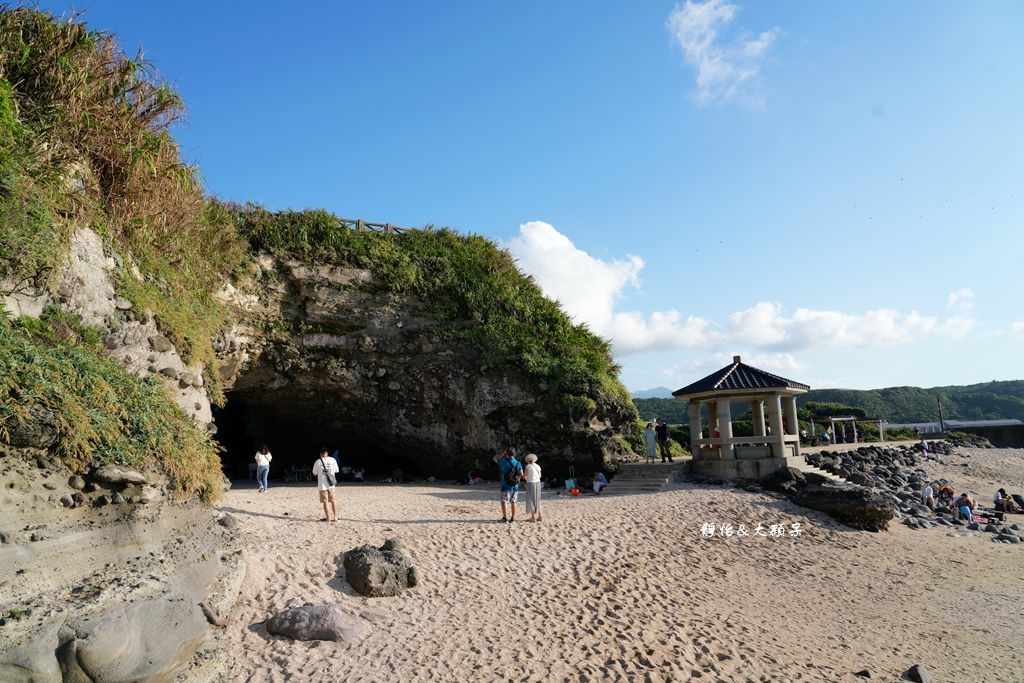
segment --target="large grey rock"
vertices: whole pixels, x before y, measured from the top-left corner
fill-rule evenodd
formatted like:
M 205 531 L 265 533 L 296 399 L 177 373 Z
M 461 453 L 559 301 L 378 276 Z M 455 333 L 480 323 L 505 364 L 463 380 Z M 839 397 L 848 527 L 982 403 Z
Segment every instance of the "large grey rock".
M 153 351 L 160 353 L 164 353 L 172 351 L 174 348 L 173 344 L 163 335 L 153 335 L 148 338 L 149 344 Z
M 917 683 L 932 683 L 933 679 L 930 673 L 924 666 L 916 664 L 903 673 L 902 678 Z
M 343 562 L 348 583 L 359 593 L 367 597 L 385 597 L 398 595 L 407 588 L 415 586 L 418 582 L 418 574 L 412 566 L 408 556 L 397 539 L 390 539 L 380 549 L 367 545 L 347 551 L 344 555 Z
M 352 641 L 359 637 L 365 628 L 366 622 L 359 617 L 346 612 L 337 604 L 316 605 L 308 604 L 303 606 L 285 610 L 268 620 L 265 625 L 268 632 L 297 640 L 311 640 Z
M 8 443 L 12 446 L 18 448 L 35 448 L 44 449 L 50 447 L 57 439 L 57 421 L 52 411 L 36 403 L 29 407 L 27 419 L 23 420 L 12 420 L 5 425 L 8 435 Z
M 793 502 L 801 506 L 825 512 L 835 519 L 854 528 L 871 531 L 880 531 L 888 528 L 888 523 L 894 516 L 894 506 L 885 496 L 861 487 L 812 486 L 793 497 Z
M 758 483 L 766 489 L 778 491 L 789 491 L 795 489 L 802 488 L 806 482 L 805 474 L 801 471 L 795 468 L 789 467 L 780 468 L 760 479 Z
M 119 465 L 103 465 L 92 473 L 91 478 L 94 480 L 104 484 L 125 486 L 133 484 L 147 484 L 148 480 L 145 475 L 135 470 Z
M 169 594 L 161 597 L 132 604 L 124 603 L 99 615 L 87 616 L 69 621 L 60 629 L 56 654 L 65 681 L 124 681 L 169 680 L 185 666 L 207 637 L 208 629 L 206 618 L 197 604 L 181 594 Z

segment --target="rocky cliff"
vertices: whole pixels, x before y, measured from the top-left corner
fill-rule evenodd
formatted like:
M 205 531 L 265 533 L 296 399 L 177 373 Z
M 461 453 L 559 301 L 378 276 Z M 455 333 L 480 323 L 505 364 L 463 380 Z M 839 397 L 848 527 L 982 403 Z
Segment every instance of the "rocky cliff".
M 263 254 L 249 295 L 234 289 L 222 293 L 240 323 L 215 346 L 223 360 L 220 370 L 229 400 L 245 404 L 254 441 L 281 441 L 281 429 L 294 447 L 310 453 L 318 444 L 341 445 L 362 462 L 377 460 L 413 468 L 424 476 L 452 477 L 469 469 L 487 466 L 495 451 L 511 446 L 544 454 L 550 467 L 574 462 L 584 466 L 614 464 L 620 443 L 612 439 L 631 419 L 631 406 L 598 400 L 574 409 L 544 381 L 512 363 L 497 367 L 487 362 L 486 349 L 453 332 L 479 323 L 439 317 L 437 302 L 395 291 L 370 270 L 346 265 L 320 264 Z
M 0 681 L 209 680 L 216 676 L 216 626 L 228 618 L 245 570 L 243 545 L 229 517 L 212 507 L 225 484 L 221 467 L 242 474 L 251 450 L 222 452 L 210 436 L 218 431 L 287 445 L 283 460 L 307 466 L 313 446 L 342 445 L 371 471 L 397 465 L 424 475 L 449 476 L 487 464 L 497 449 L 510 446 L 542 453 L 549 474 L 569 465 L 609 464 L 631 455 L 621 435 L 631 429 L 637 413 L 620 382 L 608 343 L 571 321 L 493 242 L 448 230 L 377 233 L 355 229 L 323 211 L 269 213 L 257 207 L 229 207 L 205 194 L 194 168 L 182 162 L 170 129 L 184 113 L 180 99 L 144 61 L 127 58 L 114 36 L 28 8 L 0 8 L 0 580 Z M 242 427 L 224 425 L 232 410 Z

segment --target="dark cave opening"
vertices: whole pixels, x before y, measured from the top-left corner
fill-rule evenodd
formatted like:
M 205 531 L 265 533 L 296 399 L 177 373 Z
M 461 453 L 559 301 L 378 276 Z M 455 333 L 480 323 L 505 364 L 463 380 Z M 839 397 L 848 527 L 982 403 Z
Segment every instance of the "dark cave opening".
M 378 480 L 390 476 L 396 468 L 401 469 L 405 480 L 419 479 L 427 476 L 409 454 L 386 448 L 367 430 L 358 431 L 350 426 L 356 421 L 350 416 L 346 416 L 343 405 L 331 405 L 331 420 L 324 420 L 322 414 L 289 415 L 268 402 L 253 403 L 245 394 L 227 392 L 225 406 L 214 409 L 214 421 L 217 427 L 215 438 L 222 448 L 221 461 L 224 472 L 231 480 L 255 477 L 254 456 L 260 444 L 266 444 L 273 456 L 269 477 L 273 481 L 296 480 L 300 482 L 309 481 L 312 468 L 322 446 L 330 453 L 337 451 L 341 468 L 363 469 L 368 480 Z

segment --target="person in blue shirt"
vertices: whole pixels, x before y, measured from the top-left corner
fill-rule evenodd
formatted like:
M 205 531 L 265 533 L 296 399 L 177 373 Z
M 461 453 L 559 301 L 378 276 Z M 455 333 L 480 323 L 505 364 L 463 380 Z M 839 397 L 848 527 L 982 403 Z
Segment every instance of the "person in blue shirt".
M 520 482 L 523 478 L 523 466 L 516 460 L 514 449 L 509 448 L 505 451 L 494 456 L 494 461 L 498 464 L 500 471 L 501 499 L 500 497 L 502 515 L 501 522 L 510 523 L 514 522 Z M 511 514 L 507 514 L 510 508 Z

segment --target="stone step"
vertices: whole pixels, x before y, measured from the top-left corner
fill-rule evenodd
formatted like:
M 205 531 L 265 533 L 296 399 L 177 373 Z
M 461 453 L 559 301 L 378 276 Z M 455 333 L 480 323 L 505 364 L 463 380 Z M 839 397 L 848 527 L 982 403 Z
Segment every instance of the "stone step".
M 647 493 L 660 491 L 672 480 L 673 470 L 679 463 L 659 463 L 654 464 L 640 463 L 629 463 L 621 465 L 619 471 L 602 494 L 620 495 L 638 493 Z
M 796 468 L 803 472 L 817 474 L 831 481 L 838 483 L 852 483 L 844 478 L 820 468 L 814 466 L 809 463 L 804 462 L 797 465 Z

